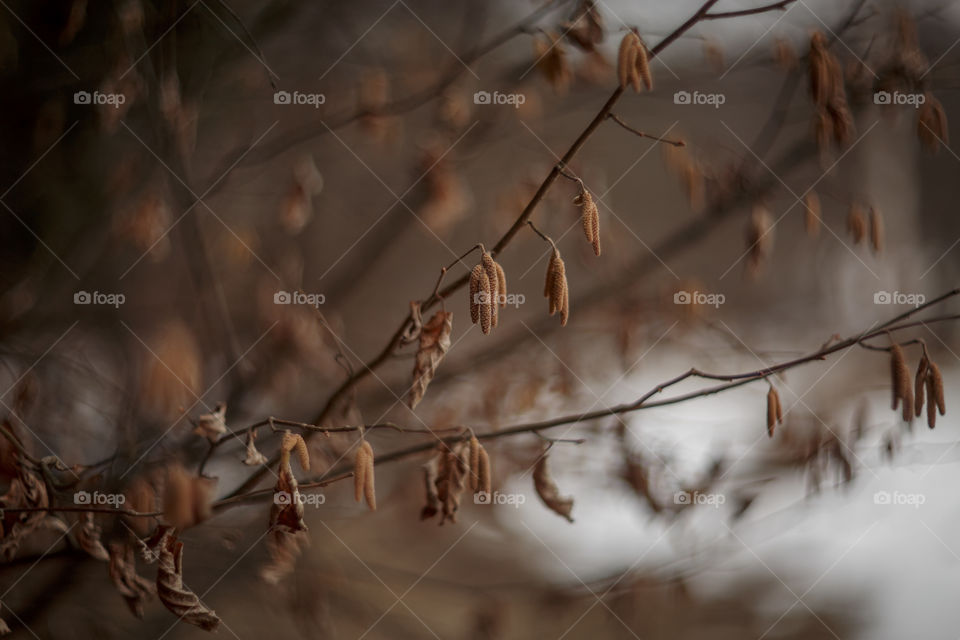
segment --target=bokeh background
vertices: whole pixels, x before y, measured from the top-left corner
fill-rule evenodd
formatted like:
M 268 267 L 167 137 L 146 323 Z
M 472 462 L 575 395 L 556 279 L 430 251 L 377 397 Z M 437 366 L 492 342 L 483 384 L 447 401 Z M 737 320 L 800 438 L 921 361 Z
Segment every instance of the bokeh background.
M 50 500 L 68 506 L 77 488 L 119 492 L 178 463 L 195 472 L 209 450 L 190 422 L 225 401 L 227 428 L 238 430 L 268 416 L 312 422 L 338 387 L 382 350 L 415 301 L 428 298 L 445 266 L 444 285 L 468 273 L 478 256 L 456 259 L 478 242 L 493 247 L 616 86 L 617 45 L 631 27 L 652 48 L 700 8 L 701 2 L 548 1 L 198 2 L 6 2 L 0 11 L 1 152 L 0 157 L 0 412 L 31 455 L 78 466 Z M 948 638 L 960 621 L 953 599 L 960 582 L 957 421 L 949 411 L 930 432 L 921 419 L 908 428 L 890 408 L 888 355 L 854 347 L 774 378 L 787 415 L 772 437 L 767 437 L 764 381 L 668 406 L 556 427 L 543 436 L 584 441 L 554 443 L 530 433 L 488 440 L 496 491 L 520 504 L 477 505 L 466 493 L 456 524 L 421 521 L 423 454 L 377 466 L 378 511 L 354 503 L 348 480 L 323 488 L 324 504 L 305 510 L 310 542 L 287 575 L 266 582 L 268 501 L 231 506 L 184 532 L 184 582 L 223 618 L 219 635 L 354 638 Z M 417 410 L 405 407 L 415 348 L 394 353 L 324 418 L 326 427 L 390 422 L 435 431 L 464 425 L 480 433 L 624 403 L 692 367 L 724 375 L 750 371 L 814 352 L 834 336 L 853 336 L 958 286 L 957 155 L 945 134 L 932 146 L 919 139 L 915 104 L 877 105 L 881 89 L 937 98 L 951 124 L 957 118 L 957 10 L 952 3 L 796 0 L 770 11 L 697 23 L 651 63 L 654 91 L 624 94 L 613 112 L 637 130 L 686 143 L 678 149 L 604 121 L 568 166 L 599 200 L 604 254 L 595 258 L 580 229 L 575 182 L 558 178 L 530 218 L 564 253 L 571 296 L 571 321 L 562 328 L 541 294 L 550 245 L 524 227 L 498 257 L 515 298 L 489 336 L 470 323 L 465 289 L 443 302 L 453 314 L 452 345 Z M 18 638 L 202 637 L 153 600 L 136 619 L 112 585 L 108 569 L 61 530 L 37 528 L 0 568 L 0 613 Z M 821 32 L 841 65 L 854 129 L 846 145 L 818 145 L 807 58 L 812 32 Z M 922 339 L 943 372 L 949 406 L 960 374 L 956 326 L 948 322 L 918 326 L 902 337 Z M 242 438 L 229 438 L 203 466 L 221 499 L 247 479 Z M 548 444 L 554 479 L 574 501 L 572 524 L 547 509 L 534 492 L 530 469 Z M 313 478 L 352 459 L 356 433 L 310 439 Z M 881 211 L 886 235 L 881 250 L 851 236 L 847 223 L 852 203 Z M 368 437 L 378 455 L 430 440 L 428 435 L 375 430 Z M 749 237 L 758 206 L 771 216 L 763 259 L 752 269 Z M 104 542 L 130 539 L 130 527 L 114 515 L 96 514 Z M 586 48 L 575 41 L 587 8 L 601 19 L 602 39 Z M 810 234 L 802 201 L 809 192 L 820 198 L 823 224 Z M 713 12 L 748 10 L 766 3 L 722 0 Z M 708 294 L 716 304 L 676 304 L 682 292 Z M 664 394 L 669 397 L 712 385 L 692 379 Z M 295 291 L 322 304 L 276 304 Z M 273 455 L 278 439 L 263 431 L 258 447 Z M 484 103 L 483 92 L 510 97 L 507 104 Z M 930 313 L 957 312 L 950 301 Z

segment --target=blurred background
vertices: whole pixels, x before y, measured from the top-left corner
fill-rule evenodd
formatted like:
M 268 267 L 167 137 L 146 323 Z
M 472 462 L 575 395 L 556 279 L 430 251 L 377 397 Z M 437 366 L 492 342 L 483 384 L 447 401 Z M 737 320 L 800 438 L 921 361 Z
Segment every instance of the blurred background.
M 944 123 L 956 122 L 959 11 L 951 2 L 721 0 L 650 63 L 653 90 L 626 91 L 564 170 L 581 179 L 598 204 L 603 254 L 598 258 L 582 235 L 577 181 L 558 177 L 532 211 L 531 221 L 556 243 L 566 263 L 571 315 L 565 327 L 541 295 L 551 246 L 524 225 L 498 255 L 513 297 L 489 336 L 469 321 L 468 291 L 460 288 L 442 302 L 453 315 L 451 344 L 422 402 L 412 411 L 406 403 L 417 347 L 381 354 L 416 301 L 429 298 L 444 267 L 443 287 L 464 276 L 478 261 L 475 244 L 493 248 L 617 87 L 618 45 L 631 28 L 651 50 L 700 9 L 701 1 L 0 2 L 0 411 L 3 413 L 3 506 L 76 505 L 76 491 L 122 495 L 141 512 L 162 509 L 171 467 L 207 477 L 214 513 L 181 533 L 184 583 L 222 618 L 218 634 L 315 638 L 951 638 L 960 622 L 952 597 L 960 585 L 960 512 L 952 498 L 960 452 L 952 413 L 939 418 L 935 431 L 890 409 L 890 356 L 857 346 L 791 369 L 769 380 L 779 390 L 784 423 L 767 436 L 767 382 L 755 381 L 715 395 L 483 441 L 491 458 L 495 504 L 477 504 L 466 491 L 455 523 L 420 519 L 429 451 L 376 465 L 377 511 L 353 501 L 348 480 L 310 491 L 304 548 L 282 563 L 267 540 L 273 476 L 243 465 L 245 438 L 216 432 L 211 440 L 194 429 L 225 403 L 225 426 L 232 433 L 271 416 L 326 427 L 389 423 L 441 433 L 463 426 L 484 434 L 633 401 L 692 367 L 715 374 L 743 374 L 816 352 L 823 344 L 859 334 L 957 287 L 959 161 Z M 135 544 L 154 529 L 157 519 L 5 512 L 0 614 L 18 638 L 204 637 L 151 598 L 136 618 L 115 564 L 96 551 Z M 949 404 L 960 373 L 956 324 L 927 322 L 897 335 L 921 342 L 940 368 Z M 356 432 L 308 439 L 312 468 L 301 482 L 350 466 Z M 550 510 L 537 497 L 531 475 L 548 447 L 551 471 L 562 496 L 573 497 L 572 523 Z M 824 103 L 817 98 L 811 42 L 820 42 L 843 81 Z M 432 441 L 431 435 L 376 429 L 368 432 L 377 457 Z M 20 466 L 33 460 L 48 500 L 23 501 Z M 677 397 L 717 385 L 691 378 L 656 397 Z M 239 487 L 268 489 L 265 499 L 222 503 Z M 263 429 L 256 446 L 270 458 L 280 439 Z M 917 318 L 958 313 L 950 299 Z M 138 559 L 134 569 L 152 585 L 156 568 Z M 920 357 L 919 342 L 905 348 L 911 371 Z M 360 383 L 328 402 L 352 375 Z

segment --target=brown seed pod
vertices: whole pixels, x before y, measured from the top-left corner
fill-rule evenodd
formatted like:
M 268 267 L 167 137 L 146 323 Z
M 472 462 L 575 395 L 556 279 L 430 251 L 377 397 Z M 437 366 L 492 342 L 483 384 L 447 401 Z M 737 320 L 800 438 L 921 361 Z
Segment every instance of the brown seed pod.
M 884 245 L 885 235 L 883 218 L 877 207 L 871 207 L 869 220 L 870 222 L 870 236 L 871 246 L 874 252 L 878 254 L 882 252 Z
M 903 411 L 904 420 L 908 422 L 912 419 L 914 408 L 914 401 L 909 372 L 903 351 L 897 343 L 890 346 L 891 385 L 892 393 L 892 409 L 896 411 L 901 400 L 905 403 Z
M 825 105 L 827 100 L 834 92 L 831 85 L 832 75 L 830 69 L 830 61 L 831 57 L 826 47 L 826 42 L 822 33 L 818 31 L 812 34 L 808 59 L 808 76 L 810 93 L 815 103 L 819 105 Z
M 929 377 L 933 391 L 930 400 L 932 405 L 934 399 L 940 415 L 945 415 L 945 399 L 943 382 L 941 373 L 937 365 L 932 360 L 929 364 Z
M 548 297 L 550 316 L 560 311 L 561 326 L 565 326 L 569 313 L 569 295 L 567 282 L 565 274 L 565 266 L 558 250 L 555 247 L 548 266 L 545 288 L 545 296 Z
M 299 434 L 294 434 L 287 430 L 282 437 L 281 446 L 281 450 L 288 454 L 295 449 L 297 454 L 299 463 L 303 470 L 309 470 L 310 466 L 309 453 L 304 438 Z
M 779 396 L 775 388 L 771 384 L 767 396 L 767 429 L 769 438 L 773 436 L 776 424 L 782 424 L 782 411 Z
M 478 264 L 472 269 L 469 286 L 469 301 L 471 322 L 476 325 L 480 320 L 480 294 L 486 291 L 486 285 L 485 287 L 481 279 L 486 275 L 482 265 Z
M 372 512 L 376 510 L 374 466 L 374 454 L 372 448 L 365 439 L 358 447 L 355 458 L 354 469 L 355 501 L 360 502 L 363 498 Z
M 920 359 L 915 377 L 914 394 L 914 408 L 915 416 L 920 418 L 925 399 L 925 384 L 929 368 L 929 361 L 925 353 Z M 933 399 L 930 400 L 935 402 Z
M 574 198 L 574 203 L 582 208 L 582 223 L 585 237 L 591 244 L 596 256 L 601 256 L 599 216 L 599 210 L 589 191 L 582 187 L 580 194 Z
M 482 446 L 479 441 L 474 435 L 469 439 L 470 481 L 472 490 L 476 491 L 478 486 L 478 472 L 480 461 L 480 453 Z
M 810 192 L 804 197 L 805 215 L 805 229 L 808 236 L 812 238 L 818 237 L 821 223 L 821 207 L 819 198 L 815 192 Z
M 485 449 L 481 447 L 479 454 L 479 467 L 476 472 L 477 478 L 477 490 L 488 495 L 491 494 L 492 483 L 490 459 Z
M 489 285 L 487 289 L 487 301 L 490 307 L 491 321 L 492 327 L 496 327 L 498 319 L 499 285 L 499 277 L 496 264 L 490 254 L 484 251 L 481 257 L 481 263 L 484 269 L 487 279 Z
M 505 308 L 506 306 L 507 285 L 504 271 L 499 263 L 495 263 L 497 274 L 497 287 L 499 295 L 499 304 L 501 308 Z
M 483 264 L 477 264 L 471 273 L 470 290 L 471 320 L 474 324 L 479 323 L 484 334 L 489 334 L 493 324 L 492 311 L 491 284 Z
M 625 88 L 629 84 L 633 84 L 635 88 L 638 86 L 636 66 L 636 60 L 638 53 L 639 38 L 634 32 L 630 31 L 625 35 L 620 44 L 618 54 L 618 64 L 617 62 L 619 84 L 621 88 Z
M 847 220 L 847 227 L 848 231 L 852 237 L 854 244 L 860 244 L 866 236 L 867 230 L 867 220 L 861 206 L 857 203 L 852 203 L 849 212 Z
M 635 61 L 636 74 L 642 81 L 645 88 L 649 91 L 653 89 L 653 84 L 652 75 L 649 64 L 649 56 L 645 45 L 638 37 L 637 42 L 637 53 Z M 640 92 L 636 84 L 634 84 L 635 91 Z
M 934 429 L 936 425 L 937 406 L 935 399 L 936 390 L 933 381 L 932 376 L 928 375 L 926 382 L 926 387 L 929 398 L 927 405 L 927 420 L 928 428 Z

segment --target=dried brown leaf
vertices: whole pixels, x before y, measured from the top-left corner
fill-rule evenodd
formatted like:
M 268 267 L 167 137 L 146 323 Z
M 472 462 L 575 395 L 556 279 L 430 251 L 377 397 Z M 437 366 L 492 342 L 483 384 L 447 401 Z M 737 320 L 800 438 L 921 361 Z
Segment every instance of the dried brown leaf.
M 548 455 L 544 454 L 539 458 L 534 469 L 533 478 L 536 492 L 546 506 L 559 515 L 565 518 L 572 523 L 573 519 L 570 514 L 574 503 L 573 497 L 562 497 L 550 473 L 548 465 Z
M 419 344 L 413 374 L 413 381 L 408 397 L 408 404 L 411 409 L 415 408 L 422 399 L 430 382 L 436 374 L 437 368 L 450 347 L 451 343 L 450 337 L 452 330 L 452 312 L 438 311 L 431 318 L 422 328 L 419 338 Z
M 177 540 L 175 535 L 170 535 L 164 541 L 160 549 L 158 572 L 156 586 L 159 599 L 179 619 L 209 631 L 215 630 L 220 625 L 220 619 L 213 610 L 204 605 L 196 594 L 184 586 L 182 576 L 182 561 L 183 545 Z

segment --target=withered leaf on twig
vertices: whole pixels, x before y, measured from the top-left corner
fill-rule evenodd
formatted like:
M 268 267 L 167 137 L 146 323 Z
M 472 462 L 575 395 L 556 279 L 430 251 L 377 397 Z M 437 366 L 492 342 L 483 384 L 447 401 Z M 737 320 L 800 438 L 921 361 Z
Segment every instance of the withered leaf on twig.
M 450 336 L 452 329 L 452 312 L 438 311 L 422 328 L 419 339 L 419 347 L 413 372 L 413 383 L 408 398 L 408 402 L 411 409 L 415 408 L 421 400 L 441 361 L 450 347 Z
M 533 477 L 535 488 L 538 495 L 547 507 L 572 523 L 573 519 L 570 514 L 574 503 L 573 498 L 561 496 L 548 468 L 548 455 L 542 455 L 535 466 Z
M 182 562 L 183 544 L 177 540 L 175 534 L 166 537 L 161 543 L 156 587 L 159 598 L 167 609 L 184 621 L 210 631 L 214 630 L 220 625 L 220 619 L 215 612 L 203 604 L 197 595 L 183 584 L 182 573 Z

